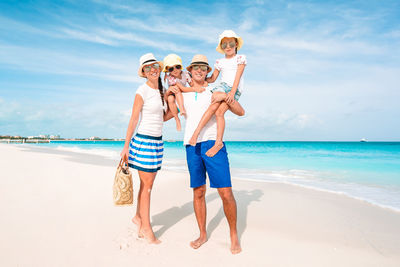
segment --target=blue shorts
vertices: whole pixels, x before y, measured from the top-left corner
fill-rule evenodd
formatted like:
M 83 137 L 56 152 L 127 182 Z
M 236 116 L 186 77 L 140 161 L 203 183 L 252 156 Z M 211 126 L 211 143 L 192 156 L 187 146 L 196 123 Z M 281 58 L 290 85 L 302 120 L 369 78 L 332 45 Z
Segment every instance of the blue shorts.
M 186 154 L 188 167 L 190 175 L 190 187 L 195 188 L 206 184 L 206 174 L 207 172 L 210 182 L 210 187 L 215 188 L 231 187 L 231 179 L 229 165 L 226 148 L 224 143 L 223 148 L 219 150 L 217 154 L 212 157 L 208 157 L 205 153 L 215 144 L 215 140 L 211 140 L 203 142 L 197 143 L 196 146 L 186 145 Z
M 215 87 L 211 90 L 212 93 L 217 92 L 222 92 L 227 93 L 231 91 L 232 89 L 232 87 L 227 84 L 228 83 L 222 82 L 220 84 Z M 236 90 L 234 97 L 235 100 L 238 101 L 241 95 L 241 91 L 240 93 L 239 90 Z

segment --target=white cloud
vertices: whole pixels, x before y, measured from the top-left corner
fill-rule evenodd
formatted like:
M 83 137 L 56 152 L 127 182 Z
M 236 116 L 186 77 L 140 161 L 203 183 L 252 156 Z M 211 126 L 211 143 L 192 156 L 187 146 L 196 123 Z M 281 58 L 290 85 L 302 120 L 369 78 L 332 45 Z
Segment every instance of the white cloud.
M 138 63 L 134 60 L 117 58 L 111 59 L 101 59 L 89 56 L 83 58 L 78 54 L 74 55 L 70 53 L 66 55 L 64 52 L 52 51 L 47 49 L 43 49 L 15 46 L 10 46 L 0 45 L 0 54 L 1 64 L 6 64 L 11 67 L 33 72 L 43 72 L 64 75 L 83 76 L 94 77 L 105 80 L 110 80 L 122 82 L 132 82 L 139 83 L 143 80 L 137 77 L 136 70 Z
M 386 37 L 396 39 L 399 41 L 400 37 L 400 29 L 395 29 L 397 30 L 393 30 L 388 32 L 383 35 Z
M 161 42 L 155 38 L 151 39 L 152 38 L 146 38 L 142 36 L 129 32 L 123 33 L 108 29 L 109 30 L 99 30 L 99 33 L 103 35 L 104 36 L 117 40 L 130 41 L 132 46 L 135 45 L 139 44 L 162 50 L 169 50 L 181 52 L 188 52 L 192 51 L 192 49 L 183 45 L 177 45 L 177 44 L 165 41 Z
M 132 6 L 124 4 L 117 3 L 113 1 L 94 0 L 90 0 L 94 3 L 108 7 L 114 10 L 122 11 L 123 12 L 127 12 L 131 14 L 148 14 L 150 10 L 153 13 L 159 13 L 163 12 L 158 5 L 148 2 L 136 1 L 134 2 L 134 6 Z
M 209 43 L 215 43 L 220 33 L 219 29 L 211 26 L 210 21 L 211 18 L 206 17 L 200 18 L 197 15 L 196 23 L 190 24 L 184 23 L 182 18 L 180 21 L 172 21 L 169 19 L 164 18 L 160 16 L 160 17 L 147 18 L 147 20 L 131 19 L 124 19 L 116 18 L 113 16 L 108 16 L 109 20 L 116 25 L 122 27 L 132 30 L 133 29 L 144 31 L 148 33 L 161 33 L 167 35 L 171 35 L 176 36 L 180 38 L 184 38 L 190 40 L 200 40 Z M 190 17 L 190 15 L 186 14 L 186 17 Z M 175 37 L 169 37 L 172 39 Z
M 69 37 L 75 39 L 87 41 L 102 44 L 115 46 L 119 43 L 117 43 L 109 39 L 107 39 L 94 33 L 87 33 L 75 30 L 69 29 L 60 29 L 60 31 L 61 31 Z
M 28 24 L 17 21 L 0 15 L 0 29 L 7 30 L 11 30 L 17 32 L 21 32 L 33 34 L 42 35 L 48 35 L 50 34 L 46 31 L 42 29 L 32 26 Z

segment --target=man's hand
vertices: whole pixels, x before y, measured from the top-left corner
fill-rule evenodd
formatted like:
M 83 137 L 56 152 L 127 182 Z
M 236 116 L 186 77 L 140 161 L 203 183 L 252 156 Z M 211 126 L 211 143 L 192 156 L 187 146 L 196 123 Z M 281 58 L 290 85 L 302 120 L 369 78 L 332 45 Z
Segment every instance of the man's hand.
M 226 97 L 225 93 L 219 92 L 217 92 L 212 94 L 211 103 L 212 104 L 219 102 L 225 101 Z
M 233 103 L 234 103 L 235 99 L 234 98 L 234 94 L 231 90 L 227 95 L 225 99 L 225 102 L 229 105 Z

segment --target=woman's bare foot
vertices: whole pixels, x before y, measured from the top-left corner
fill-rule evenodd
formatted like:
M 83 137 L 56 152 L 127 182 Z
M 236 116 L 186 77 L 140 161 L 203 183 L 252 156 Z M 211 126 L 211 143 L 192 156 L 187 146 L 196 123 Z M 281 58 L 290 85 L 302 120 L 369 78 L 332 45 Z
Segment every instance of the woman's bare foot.
M 161 242 L 160 240 L 156 238 L 151 228 L 149 229 L 140 229 L 139 234 L 140 235 L 141 235 L 146 239 L 149 244 L 160 244 Z
M 220 149 L 224 146 L 222 142 L 215 142 L 214 146 L 208 150 L 205 154 L 209 157 L 213 157 L 216 153 L 217 154 Z
M 237 237 L 237 234 L 236 236 L 232 236 L 231 239 L 231 247 L 230 249 L 232 254 L 237 254 L 241 252 L 242 251 L 239 241 Z
M 207 242 L 207 237 L 199 237 L 199 238 L 195 240 L 190 242 L 190 246 L 194 249 L 198 249 L 201 246 L 206 242 Z
M 139 216 L 137 215 L 136 215 L 132 218 L 132 222 L 137 226 L 138 232 L 138 236 L 139 238 L 143 238 L 143 236 L 140 232 L 141 224 L 141 220 Z
M 176 123 L 176 127 L 177 131 L 181 131 L 181 124 L 180 120 L 178 116 L 176 116 L 175 119 Z

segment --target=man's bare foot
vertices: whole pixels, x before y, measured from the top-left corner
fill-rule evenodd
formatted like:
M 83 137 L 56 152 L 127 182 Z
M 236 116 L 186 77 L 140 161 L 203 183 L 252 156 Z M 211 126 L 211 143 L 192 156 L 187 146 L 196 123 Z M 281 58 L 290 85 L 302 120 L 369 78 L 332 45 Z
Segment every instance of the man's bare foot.
M 237 254 L 241 252 L 242 251 L 237 235 L 233 235 L 233 237 L 231 234 L 231 247 L 230 249 L 232 254 Z
M 151 228 L 146 230 L 144 229 L 140 229 L 139 234 L 140 235 L 141 235 L 146 239 L 149 244 L 160 244 L 161 242 L 160 240 L 156 238 Z
M 234 246 L 232 245 L 231 244 L 231 249 L 230 249 L 232 254 L 237 254 L 241 252 L 242 250 L 240 245 L 238 244 Z
M 207 242 L 207 237 L 201 238 L 203 237 L 199 237 L 199 238 L 195 240 L 190 242 L 190 246 L 194 249 L 198 249 L 201 246 L 206 242 Z
M 205 154 L 209 157 L 213 157 L 216 153 L 217 154 L 220 149 L 224 146 L 222 142 L 215 142 L 214 146 L 208 150 Z
M 177 131 L 181 131 L 181 124 L 180 120 L 178 116 L 175 117 L 176 123 L 176 127 Z
M 143 238 L 143 236 L 140 232 L 141 224 L 141 220 L 139 216 L 137 215 L 136 215 L 132 218 L 132 222 L 137 226 L 138 232 L 138 236 L 139 238 Z

